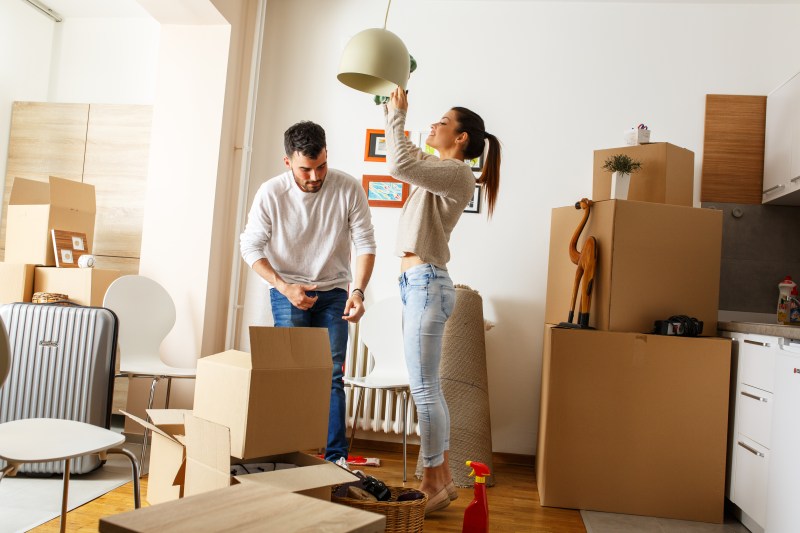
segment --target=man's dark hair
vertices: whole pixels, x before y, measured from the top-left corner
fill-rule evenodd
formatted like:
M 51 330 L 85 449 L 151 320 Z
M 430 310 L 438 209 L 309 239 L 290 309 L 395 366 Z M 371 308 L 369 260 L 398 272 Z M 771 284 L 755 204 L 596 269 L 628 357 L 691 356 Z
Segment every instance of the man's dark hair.
M 317 157 L 326 146 L 325 130 L 320 126 L 310 121 L 302 121 L 292 126 L 285 132 L 284 137 L 285 153 L 289 158 L 296 152 L 313 159 Z

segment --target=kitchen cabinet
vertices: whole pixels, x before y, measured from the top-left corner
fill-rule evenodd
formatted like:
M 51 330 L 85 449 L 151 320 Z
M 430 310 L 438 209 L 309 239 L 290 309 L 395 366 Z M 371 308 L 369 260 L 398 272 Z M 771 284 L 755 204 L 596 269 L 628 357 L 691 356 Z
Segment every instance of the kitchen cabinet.
M 752 532 L 764 531 L 767 513 L 767 488 L 770 469 L 774 394 L 775 347 L 778 339 L 774 337 L 742 333 L 722 332 L 723 336 L 731 338 L 733 342 L 735 373 L 733 408 L 733 429 L 730 434 L 729 451 L 730 462 L 728 490 L 728 497 L 742 512 L 741 520 Z
M 764 149 L 764 170 L 762 203 L 782 205 L 800 205 L 800 72 L 770 93 L 767 98 Z

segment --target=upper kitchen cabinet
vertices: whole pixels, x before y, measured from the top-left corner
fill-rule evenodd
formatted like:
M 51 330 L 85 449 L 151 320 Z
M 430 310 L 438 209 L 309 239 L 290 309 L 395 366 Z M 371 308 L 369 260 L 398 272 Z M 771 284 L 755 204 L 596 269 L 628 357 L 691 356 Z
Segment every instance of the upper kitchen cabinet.
M 785 205 L 800 205 L 800 72 L 767 96 L 767 106 L 765 136 L 763 194 L 762 202 L 766 204 Z
M 701 188 L 701 202 L 717 202 L 747 204 L 762 204 L 762 184 L 764 165 L 764 132 L 766 116 L 766 96 L 708 94 L 706 98 L 706 106 Z

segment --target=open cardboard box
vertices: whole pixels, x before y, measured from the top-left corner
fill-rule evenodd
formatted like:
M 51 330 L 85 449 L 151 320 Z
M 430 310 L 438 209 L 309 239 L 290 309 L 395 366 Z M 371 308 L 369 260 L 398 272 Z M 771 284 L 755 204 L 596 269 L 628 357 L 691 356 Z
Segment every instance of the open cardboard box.
M 185 417 L 187 458 L 185 492 L 187 496 L 238 483 L 242 476 L 231 477 L 231 463 L 236 462 L 252 463 L 263 462 L 292 463 L 298 468 L 255 474 L 253 481 L 329 500 L 331 486 L 357 480 L 354 475 L 336 465 L 298 451 L 325 448 L 327 440 L 332 364 L 328 333 L 324 328 L 250 327 L 251 354 L 232 350 L 202 358 L 198 361 L 193 414 Z
M 63 294 L 67 295 L 69 300 L 81 305 L 98 307 L 103 305 L 104 296 L 111 283 L 123 275 L 122 271 L 92 268 L 74 268 L 36 267 L 33 283 L 33 292 L 43 292 Z
M 5 250 L 5 261 L 12 263 L 24 263 L 51 266 L 56 264 L 50 229 L 56 229 L 77 232 L 86 234 L 89 253 L 92 253 L 95 223 L 96 203 L 94 186 L 76 181 L 50 176 L 49 181 L 45 182 L 15 177 L 11 191 L 8 205 Z
M 185 415 L 190 415 L 191 411 L 179 409 L 147 409 L 151 423 L 124 411 L 119 411 L 129 418 L 151 431 L 150 442 L 148 482 L 146 500 L 152 505 L 177 499 L 183 497 L 186 461 L 184 421 Z

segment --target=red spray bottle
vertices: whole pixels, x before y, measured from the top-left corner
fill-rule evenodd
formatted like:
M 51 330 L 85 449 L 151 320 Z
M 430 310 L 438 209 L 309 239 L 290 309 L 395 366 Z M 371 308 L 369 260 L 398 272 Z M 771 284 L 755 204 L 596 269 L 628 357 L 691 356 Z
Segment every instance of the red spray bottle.
M 474 489 L 474 498 L 468 505 L 465 511 L 462 529 L 462 533 L 487 533 L 489 530 L 489 516 L 488 501 L 486 493 L 485 477 L 491 474 L 490 470 L 485 464 L 474 461 L 466 461 L 466 465 L 472 468 L 470 476 L 475 476 Z

